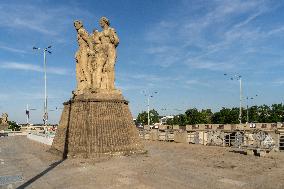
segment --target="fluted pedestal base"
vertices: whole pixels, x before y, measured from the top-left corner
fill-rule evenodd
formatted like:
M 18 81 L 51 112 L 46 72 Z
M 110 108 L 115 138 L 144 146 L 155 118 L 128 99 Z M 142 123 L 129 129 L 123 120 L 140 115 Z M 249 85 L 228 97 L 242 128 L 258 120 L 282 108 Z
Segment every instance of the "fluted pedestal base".
M 64 103 L 64 108 L 61 117 L 60 123 L 58 127 L 57 132 L 52 145 L 51 151 L 59 153 L 66 157 L 71 157 L 78 156 L 87 158 L 92 157 L 99 157 L 105 155 L 140 153 L 144 153 L 144 148 L 140 141 L 137 129 L 136 129 L 128 106 L 128 102 L 124 99 L 122 95 L 117 93 L 118 94 L 97 94 L 85 96 L 83 95 L 75 97 L 69 101 Z

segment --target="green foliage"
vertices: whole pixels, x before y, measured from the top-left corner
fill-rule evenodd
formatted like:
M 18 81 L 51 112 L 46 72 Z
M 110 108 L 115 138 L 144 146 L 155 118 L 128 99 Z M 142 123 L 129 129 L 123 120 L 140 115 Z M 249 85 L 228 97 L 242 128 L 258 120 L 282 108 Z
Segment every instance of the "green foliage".
M 173 119 L 167 119 L 166 122 L 167 125 L 174 125 Z
M 136 120 L 137 123 L 142 123 L 143 125 L 147 125 L 148 123 L 148 113 L 146 111 L 142 111 L 144 112 L 139 113 Z M 160 122 L 159 121 L 159 115 L 157 111 L 153 109 L 149 111 L 150 125 L 156 123 Z
M 188 119 L 187 124 L 196 124 L 201 122 L 200 118 L 201 116 L 200 117 L 200 112 L 195 108 L 191 108 L 193 109 L 189 109 L 185 111 L 185 115 Z
M 195 108 L 187 109 L 184 114 L 175 115 L 173 119 L 168 119 L 167 122 L 168 125 L 175 125 L 198 124 L 235 124 L 239 123 L 239 107 L 227 108 L 223 107 L 219 112 L 212 113 L 211 109 L 203 109 L 200 111 Z M 284 106 L 281 102 L 281 104 L 273 104 L 270 106 L 266 105 L 248 107 L 249 122 L 261 123 L 284 122 Z M 159 114 L 154 109 L 150 111 L 150 118 L 151 124 L 159 122 Z M 138 115 L 137 120 L 138 123 L 147 124 L 147 112 L 145 111 Z M 247 109 L 242 108 L 242 123 L 245 123 L 247 120 Z
M 186 125 L 187 123 L 187 117 L 183 114 L 178 114 L 180 115 L 175 115 L 173 119 L 169 119 L 172 121 L 168 121 L 172 123 L 168 125 Z
M 249 122 L 258 122 L 259 118 L 258 111 L 258 106 L 253 106 L 249 108 L 249 114 L 248 112 L 249 118 Z M 247 116 L 247 113 L 246 114 Z
M 273 104 L 271 107 L 270 115 L 269 120 L 270 118 L 270 122 L 284 122 L 284 105 L 280 104 Z
M 202 109 L 200 113 L 201 114 L 200 117 L 200 121 L 206 124 L 208 124 L 212 122 L 212 118 L 213 114 L 211 110 L 212 109 L 208 109 L 204 110 Z
M 239 107 L 227 108 L 223 107 L 220 111 L 214 113 L 209 109 L 199 111 L 197 108 L 193 108 L 186 110 L 184 114 L 175 115 L 173 119 L 167 120 L 167 124 L 172 125 L 200 124 L 211 124 L 209 123 L 218 124 L 235 124 L 239 123 Z M 281 102 L 281 104 L 273 104 L 270 106 L 265 105 L 257 106 L 253 106 L 248 109 L 249 118 L 249 122 L 269 123 L 274 122 L 284 122 L 284 106 Z M 247 109 L 242 108 L 242 123 L 245 123 L 247 120 Z
M 8 129 L 11 129 L 13 131 L 19 131 L 20 130 L 20 126 L 19 125 L 18 126 L 16 122 L 12 121 L 8 121 L 9 127 Z
M 201 109 L 203 110 L 199 111 L 195 108 L 193 108 L 185 111 L 186 120 L 187 120 L 186 124 L 191 124 L 206 123 L 204 124 L 210 123 L 212 122 L 212 118 L 213 114 L 211 110 L 212 109 L 205 109 L 207 110 Z

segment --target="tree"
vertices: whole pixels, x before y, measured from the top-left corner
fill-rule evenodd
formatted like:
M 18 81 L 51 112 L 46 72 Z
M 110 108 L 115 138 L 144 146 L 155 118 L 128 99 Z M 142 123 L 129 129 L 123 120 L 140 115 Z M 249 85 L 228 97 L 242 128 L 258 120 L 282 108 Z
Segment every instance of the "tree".
M 258 122 L 263 123 L 267 123 L 271 122 L 270 119 L 270 115 L 271 111 L 269 106 L 265 105 L 262 105 L 258 107 L 258 112 L 259 118 Z
M 231 110 L 228 108 L 223 107 L 219 112 L 214 113 L 212 120 L 213 120 L 213 123 L 218 124 L 218 123 L 220 124 L 224 124 L 231 123 Z
M 212 109 L 205 109 L 207 110 L 202 109 L 200 113 L 200 123 L 207 124 L 208 124 L 212 123 L 212 118 L 213 114 L 211 110 Z
M 8 121 L 9 126 L 9 130 L 10 129 L 13 131 L 19 131 L 20 129 L 20 127 L 16 122 L 12 121 Z
M 144 112 L 139 113 L 136 120 L 137 123 L 142 123 L 143 125 L 147 125 L 147 119 L 148 121 L 147 117 L 148 115 L 146 111 L 142 111 Z
M 253 106 L 249 108 L 249 120 L 247 121 L 252 122 L 258 122 L 259 118 L 258 111 L 258 106 Z
M 212 123 L 217 124 L 235 124 L 239 123 L 239 108 L 236 107 L 232 108 L 233 109 L 223 107 L 220 111 L 213 114 L 212 119 Z M 243 121 L 245 119 L 244 116 L 242 117 Z M 244 112 L 243 108 L 242 111 L 243 112 Z
M 200 115 L 199 111 L 195 108 L 190 109 L 186 110 L 185 114 L 187 118 L 188 124 L 196 124 L 200 123 L 201 119 L 200 120 Z
M 186 110 L 184 114 L 175 115 L 173 119 L 167 121 L 167 124 L 173 125 L 175 124 L 179 125 L 194 124 L 211 124 L 209 123 L 218 124 L 239 124 L 239 107 L 227 108 L 223 107 L 219 112 L 212 113 L 211 109 L 203 109 L 199 112 L 197 108 L 193 108 Z M 253 106 L 249 108 L 249 122 L 261 122 L 265 123 L 278 122 L 284 122 L 284 106 L 281 102 L 281 104 L 273 104 L 270 106 L 266 105 L 258 106 Z M 247 110 L 242 108 L 242 123 L 245 123 L 247 120 Z
M 137 123 L 142 123 L 143 125 L 147 125 L 148 123 L 148 113 L 146 111 L 142 111 L 144 112 L 139 113 L 136 120 Z M 159 121 L 159 115 L 157 111 L 153 109 L 149 111 L 150 125 L 156 123 L 160 122 Z
M 272 122 L 281 122 L 283 121 L 284 111 L 284 105 L 283 107 L 282 103 L 280 104 L 272 104 L 270 114 L 269 120 Z
M 174 125 L 174 119 L 172 118 L 170 118 L 166 120 L 166 124 L 169 125 Z
M 226 123 L 233 124 L 238 124 L 240 122 L 239 117 L 240 110 L 239 107 L 236 107 L 232 108 L 230 112 L 230 116 L 227 120 Z M 243 109 L 241 109 L 242 113 L 242 123 L 244 123 L 246 118 L 244 115 Z
M 187 119 L 186 115 L 182 114 L 178 114 L 180 115 L 175 115 L 174 118 L 173 118 L 171 123 L 173 124 L 171 125 L 178 125 L 185 126 L 187 123 Z
M 150 115 L 150 124 L 159 123 L 159 113 L 155 110 L 153 109 L 149 111 Z

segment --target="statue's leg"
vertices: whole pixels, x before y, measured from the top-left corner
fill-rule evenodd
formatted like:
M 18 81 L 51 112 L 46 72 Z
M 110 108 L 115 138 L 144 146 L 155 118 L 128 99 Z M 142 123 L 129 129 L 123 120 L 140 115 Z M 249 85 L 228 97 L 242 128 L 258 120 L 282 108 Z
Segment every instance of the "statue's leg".
M 81 59 L 82 64 L 82 68 L 84 73 L 84 76 L 86 80 L 85 80 L 86 82 L 84 88 L 88 88 L 90 87 L 91 79 L 91 75 L 88 64 L 88 58 L 87 53 L 84 53 L 82 56 L 82 61 Z
M 108 65 L 109 63 L 108 67 L 109 65 L 108 76 L 108 85 L 109 89 L 115 89 L 114 83 L 115 81 L 115 69 L 114 71 L 116 58 L 116 53 L 115 49 L 111 49 L 110 51 L 109 49 Z
M 79 63 L 76 63 L 76 74 L 77 86 L 76 90 L 77 92 L 81 91 L 82 87 L 82 81 L 81 83 L 82 77 L 82 72 L 81 67 Z
M 91 56 L 89 56 L 88 59 L 87 69 L 89 74 L 88 77 L 88 84 L 89 88 L 92 88 L 93 86 L 93 79 L 94 69 L 92 65 L 93 59 L 95 59 Z

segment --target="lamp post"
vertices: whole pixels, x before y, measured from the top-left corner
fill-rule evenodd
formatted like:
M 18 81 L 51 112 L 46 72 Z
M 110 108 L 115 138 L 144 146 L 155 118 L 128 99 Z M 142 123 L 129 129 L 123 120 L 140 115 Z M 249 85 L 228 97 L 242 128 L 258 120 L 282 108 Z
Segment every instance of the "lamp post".
M 26 109 L 26 113 L 27 119 L 26 117 L 27 121 L 27 125 L 29 125 L 29 123 L 30 111 L 35 110 L 37 109 L 33 109 L 29 108 L 29 106 L 27 103 Z
M 47 51 L 50 55 L 51 53 L 51 51 L 50 50 L 52 46 L 49 46 L 43 49 L 43 60 L 44 76 L 44 108 L 43 121 L 45 126 L 47 126 L 48 117 L 47 106 L 47 82 L 46 65 L 46 53 Z M 42 48 L 34 47 L 33 46 L 33 50 L 39 50 Z
M 232 80 L 238 80 L 239 82 L 239 88 L 240 92 L 239 97 L 240 98 L 239 101 L 240 105 L 239 103 L 239 122 L 241 125 L 242 121 L 242 76 L 238 74 L 235 75 L 230 78 Z M 224 75 L 227 76 L 226 72 Z
M 247 101 L 247 123 L 249 123 L 249 107 L 248 102 L 249 104 L 249 99 L 252 100 L 259 95 L 256 94 L 254 97 L 247 97 L 249 96 L 246 97 Z
M 153 98 L 154 96 L 155 95 L 148 93 L 150 92 L 143 91 L 145 97 L 146 95 L 147 99 L 147 122 L 149 126 L 150 124 L 150 98 Z M 157 94 L 159 92 L 154 92 L 154 94 Z

